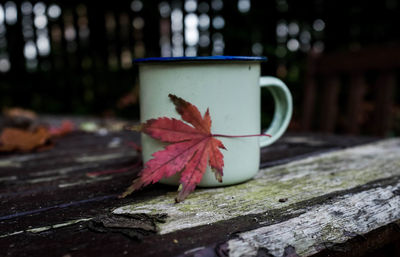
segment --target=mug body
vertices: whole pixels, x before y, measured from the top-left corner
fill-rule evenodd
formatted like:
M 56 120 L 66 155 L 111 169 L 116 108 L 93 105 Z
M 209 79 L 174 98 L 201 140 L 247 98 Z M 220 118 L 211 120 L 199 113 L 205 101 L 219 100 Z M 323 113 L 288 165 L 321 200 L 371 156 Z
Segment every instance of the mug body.
M 142 123 L 152 118 L 167 117 L 181 119 L 168 95 L 173 93 L 198 107 L 203 116 L 208 107 L 212 122 L 211 130 L 213 134 L 237 135 L 260 134 L 260 89 L 259 85 L 260 71 L 260 60 L 256 59 L 245 60 L 189 60 L 165 62 L 164 61 L 144 62 L 139 63 L 140 97 L 140 115 Z M 240 183 L 253 177 L 259 171 L 259 163 L 260 149 L 258 136 L 248 138 L 218 138 L 225 146 L 227 150 L 220 149 L 224 157 L 223 182 L 219 183 L 215 178 L 214 174 L 208 167 L 199 186 L 219 186 Z M 151 159 L 153 153 L 162 149 L 166 144 L 142 134 L 143 161 L 146 162 Z M 171 177 L 162 179 L 161 183 L 179 185 L 179 173 Z

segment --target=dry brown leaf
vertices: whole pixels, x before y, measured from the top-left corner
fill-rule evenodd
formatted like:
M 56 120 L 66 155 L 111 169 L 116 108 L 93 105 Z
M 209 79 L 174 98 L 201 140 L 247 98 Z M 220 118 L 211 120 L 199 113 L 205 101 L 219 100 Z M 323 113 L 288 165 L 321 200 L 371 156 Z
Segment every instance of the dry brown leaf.
M 5 124 L 8 128 L 9 127 L 28 128 L 35 124 L 36 120 L 37 122 L 37 117 L 36 113 L 30 110 L 14 107 L 12 108 L 6 108 L 3 110 L 3 114 L 5 119 Z
M 13 151 L 20 151 L 27 152 L 42 147 L 47 143 L 51 136 L 48 130 L 44 127 L 38 127 L 35 131 L 31 131 L 14 128 L 5 128 L 2 132 L 0 136 L 0 151 L 4 151 L 8 152 Z

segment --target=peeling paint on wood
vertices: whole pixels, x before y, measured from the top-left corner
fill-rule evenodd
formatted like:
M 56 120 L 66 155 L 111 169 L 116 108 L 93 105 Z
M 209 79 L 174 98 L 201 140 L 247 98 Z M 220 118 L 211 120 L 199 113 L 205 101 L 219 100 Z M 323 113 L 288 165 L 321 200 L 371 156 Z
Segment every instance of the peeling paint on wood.
M 24 232 L 25 231 L 18 231 L 10 233 L 9 233 L 1 235 L 0 234 L 0 238 L 3 238 L 11 236 L 20 234 Z
M 75 181 L 75 182 L 59 184 L 58 187 L 61 188 L 71 187 L 81 185 L 95 183 L 95 182 L 109 180 L 113 178 L 113 176 L 103 176 L 105 177 L 93 178 L 83 180 Z
M 14 155 L 9 157 L 8 156 L 6 160 L 1 160 L 0 163 L 4 161 L 5 161 L 5 163 L 9 162 L 13 163 L 18 167 L 22 167 L 23 163 L 29 161 L 43 158 L 50 157 L 50 154 L 47 152 L 37 152 L 33 153 L 28 153 L 21 155 Z M 1 164 L 0 166 L 1 168 Z
M 55 174 L 59 174 L 62 175 L 81 170 L 89 168 L 94 168 L 98 167 L 98 164 L 92 164 L 84 165 L 80 164 L 82 165 L 78 165 L 66 167 L 55 169 L 48 170 L 37 172 L 33 172 L 29 175 L 34 176 L 43 176 Z
M 64 223 L 56 224 L 48 226 L 41 227 L 30 229 L 25 230 L 26 232 L 37 233 L 38 233 L 52 229 L 54 229 L 68 226 L 76 224 L 82 222 L 88 221 L 92 219 L 93 218 L 80 218 L 82 219 L 72 220 Z
M 267 226 L 246 232 L 238 234 L 238 238 L 228 241 L 230 257 L 247 256 L 255 256 L 259 248 L 266 248 L 274 256 L 282 256 L 285 248 L 290 245 L 296 248 L 296 253 L 302 256 L 308 256 L 318 252 L 325 248 L 325 244 L 331 244 L 342 243 L 359 234 L 365 234 L 375 229 L 400 219 L 400 196 L 393 194 L 394 189 L 400 188 L 400 182 L 397 185 L 380 188 L 376 188 L 355 194 L 340 196 L 332 202 L 313 207 L 305 213 L 299 216 L 280 223 Z
M 96 155 L 86 156 L 75 158 L 75 161 L 78 162 L 82 163 L 93 162 L 97 162 L 106 161 L 110 160 L 115 159 L 126 157 L 136 157 L 138 154 L 136 152 L 130 151 L 131 152 L 126 151 L 128 152 L 122 152 L 106 154 Z
M 138 203 L 116 208 L 112 213 L 119 214 L 129 213 L 133 214 L 144 213 L 151 214 L 164 213 L 168 214 L 168 218 L 164 224 L 159 224 L 160 235 L 183 229 L 212 223 L 245 215 L 264 213 L 272 209 L 287 208 L 291 211 L 290 206 L 318 197 L 335 192 L 347 190 L 378 180 L 400 175 L 400 139 L 391 139 L 372 144 L 329 153 L 295 162 L 289 164 L 261 170 L 254 180 L 238 185 L 222 188 L 196 190 L 185 202 L 178 204 L 173 203 L 175 193 L 171 193 Z M 278 202 L 283 198 L 289 198 L 286 202 Z
M 54 181 L 64 178 L 67 178 L 67 175 L 56 175 L 58 176 L 53 176 L 47 177 L 37 178 L 25 181 L 27 182 L 25 183 L 29 183 L 32 184 L 45 182 Z
M 326 144 L 324 141 L 313 139 L 311 139 L 307 137 L 292 137 L 284 139 L 284 142 L 294 144 L 305 144 L 313 146 L 320 146 Z
M 0 168 L 7 167 L 11 167 L 16 168 L 21 167 L 21 164 L 17 162 L 13 162 L 15 161 L 8 159 L 4 159 L 6 160 L 0 160 Z
M 121 233 L 133 239 L 141 239 L 145 236 L 156 233 L 157 229 L 156 222 L 163 222 L 167 216 L 162 214 L 154 216 L 148 215 L 117 215 L 108 213 L 110 214 L 99 216 L 95 218 L 88 224 L 88 228 L 93 231 L 104 233 L 112 232 L 113 233 Z
M 17 176 L 7 176 L 5 177 L 0 177 L 0 182 L 9 181 L 13 181 L 17 179 Z
M 1 235 L 0 234 L 0 238 L 3 238 L 19 234 L 26 232 L 35 233 L 39 233 L 50 230 L 51 229 L 55 229 L 68 226 L 73 225 L 78 223 L 88 221 L 93 219 L 91 218 L 80 218 L 82 219 L 78 219 L 69 221 L 63 223 L 46 226 L 29 229 L 14 232 Z

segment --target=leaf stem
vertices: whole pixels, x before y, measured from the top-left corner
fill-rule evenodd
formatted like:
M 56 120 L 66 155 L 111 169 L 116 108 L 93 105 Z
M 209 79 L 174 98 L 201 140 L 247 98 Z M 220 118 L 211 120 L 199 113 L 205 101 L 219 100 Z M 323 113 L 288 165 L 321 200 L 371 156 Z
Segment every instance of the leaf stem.
M 234 138 L 251 137 L 266 136 L 271 137 L 271 135 L 267 134 L 261 134 L 245 135 L 232 135 L 216 134 L 211 134 L 211 136 L 216 137 Z

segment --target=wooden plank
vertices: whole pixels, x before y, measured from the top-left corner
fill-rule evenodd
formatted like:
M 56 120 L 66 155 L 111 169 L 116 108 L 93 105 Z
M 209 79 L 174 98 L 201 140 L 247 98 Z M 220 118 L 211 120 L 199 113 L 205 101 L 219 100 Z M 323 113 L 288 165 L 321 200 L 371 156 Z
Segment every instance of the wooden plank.
M 377 143 L 321 155 L 285 165 L 262 170 L 255 179 L 239 185 L 223 188 L 197 190 L 184 202 L 180 204 L 173 204 L 175 192 L 160 196 L 153 199 L 117 208 L 112 213 L 119 214 L 136 214 L 140 213 L 149 214 L 165 213 L 169 215 L 165 223 L 159 225 L 159 234 L 165 234 L 184 229 L 234 218 L 240 216 L 263 213 L 273 209 L 286 207 L 334 192 L 346 190 L 378 180 L 400 176 L 400 139 L 382 141 Z M 396 219 L 400 219 L 400 212 L 392 216 Z M 400 209 L 400 200 L 393 205 Z M 279 199 L 288 199 L 283 202 Z
M 5 159 L 0 159 L 5 166 L 0 171 L 3 186 L 0 190 L 0 201 L 8 206 L 0 211 L 4 233 L 12 233 L 16 230 L 25 230 L 27 226 L 38 227 L 44 227 L 54 224 L 61 224 L 71 220 L 91 217 L 101 214 L 104 208 L 111 208 L 117 204 L 121 205 L 133 200 L 130 198 L 117 200 L 115 196 L 123 191 L 129 184 L 140 169 L 140 167 L 125 173 L 107 174 L 96 177 L 87 177 L 85 173 L 98 171 L 123 169 L 135 163 L 135 152 L 124 144 L 125 139 L 131 139 L 130 133 L 114 134 L 100 137 L 94 134 L 75 134 L 70 137 L 62 138 L 54 150 L 46 152 L 10 156 Z M 262 149 L 262 167 L 268 167 L 286 163 L 296 159 L 300 159 L 318 152 L 341 148 L 365 142 L 369 142 L 372 138 L 330 136 L 303 134 L 296 133 L 287 135 L 274 145 Z M 134 199 L 174 192 L 177 188 L 156 185 L 134 195 Z M 113 153 L 123 153 L 127 157 L 86 163 L 74 163 L 74 159 L 83 156 L 108 156 Z M 108 148 L 109 143 L 114 141 L 117 136 L 121 138 L 121 146 L 114 148 Z M 9 165 L 16 165 L 20 168 L 13 167 Z M 90 140 L 96 140 L 96 144 Z
M 347 115 L 345 127 L 347 133 L 352 134 L 359 134 L 359 129 L 360 119 L 363 114 L 362 105 L 364 100 L 364 96 L 366 92 L 366 84 L 365 79 L 362 73 L 351 74 L 349 94 L 347 101 Z
M 124 143 L 129 140 L 137 142 L 136 134 L 123 132 L 104 135 L 75 133 L 60 139 L 52 150 L 39 153 L 6 155 L 0 157 L 4 167 L 0 167 L 1 192 L 5 196 L 0 198 L 3 208 L 1 212 L 0 247 L 0 255 L 19 256 L 23 255 L 38 256 L 46 255 L 50 251 L 56 255 L 62 256 L 66 254 L 90 256 L 120 256 L 128 254 L 147 256 L 172 256 L 189 251 L 194 247 L 206 246 L 216 242 L 226 241 L 227 235 L 256 228 L 266 224 L 287 220 L 287 210 L 299 209 L 298 204 L 287 206 L 281 203 L 282 208 L 268 210 L 269 215 L 262 213 L 238 217 L 174 232 L 169 234 L 147 236 L 138 242 L 117 233 L 100 234 L 88 229 L 90 220 L 111 212 L 114 208 L 134 202 L 148 201 L 167 194 L 174 195 L 176 187 L 155 185 L 124 199 L 114 198 L 134 179 L 135 173 L 119 173 L 111 176 L 107 175 L 90 178 L 85 176 L 87 172 L 96 172 L 107 169 L 119 169 L 132 164 L 135 160 L 134 151 Z M 371 140 L 370 138 L 348 137 L 296 133 L 287 135 L 274 145 L 262 149 L 262 166 L 271 166 L 290 162 L 294 159 L 312 155 L 313 153 L 346 147 Z M 82 163 L 73 161 L 84 156 L 93 162 Z M 312 203 L 323 203 L 327 197 L 316 198 L 312 199 Z M 125 154 L 126 157 L 119 158 L 115 153 Z M 114 143 L 117 136 L 120 145 Z M 295 210 L 291 215 L 300 215 Z M 215 233 L 208 233 L 212 229 Z M 356 190 L 365 190 L 364 187 Z M 160 245 L 155 249 L 154 245 Z
M 296 217 L 283 222 L 238 234 L 236 239 L 228 241 L 229 256 L 233 257 L 246 256 L 256 256 L 260 249 L 268 249 L 268 253 L 274 256 L 284 256 L 284 250 L 291 246 L 299 256 L 309 256 L 316 253 L 330 245 L 342 243 L 358 235 L 366 234 L 370 231 L 386 225 L 390 223 L 399 221 L 400 217 L 400 195 L 394 192 L 400 188 L 400 182 L 396 184 L 384 187 L 380 187 L 354 194 L 345 195 L 327 203 L 313 207 Z
M 312 127 L 312 121 L 314 116 L 316 105 L 315 107 L 316 84 L 316 61 L 317 57 L 314 53 L 310 53 L 307 59 L 307 71 L 306 73 L 303 94 L 302 108 L 301 127 L 302 131 L 309 131 Z
M 400 46 L 397 44 L 388 45 L 380 45 L 369 47 L 367 47 L 357 51 L 346 51 L 328 54 L 320 58 L 317 65 L 318 73 L 327 74 L 335 74 L 343 72 L 363 72 L 367 70 L 378 70 L 383 71 L 400 67 Z
M 393 122 L 394 93 L 395 85 L 396 87 L 395 73 L 388 71 L 389 72 L 384 72 L 379 75 L 376 81 L 375 88 L 375 94 L 376 98 L 375 101 L 372 126 L 372 132 L 376 135 L 380 136 L 384 136 L 388 134 L 390 129 Z
M 323 91 L 320 104 L 319 122 L 320 126 L 320 130 L 324 132 L 334 132 L 336 127 L 336 123 L 338 111 L 338 98 L 340 87 L 340 81 L 338 76 L 329 76 L 324 80 Z

